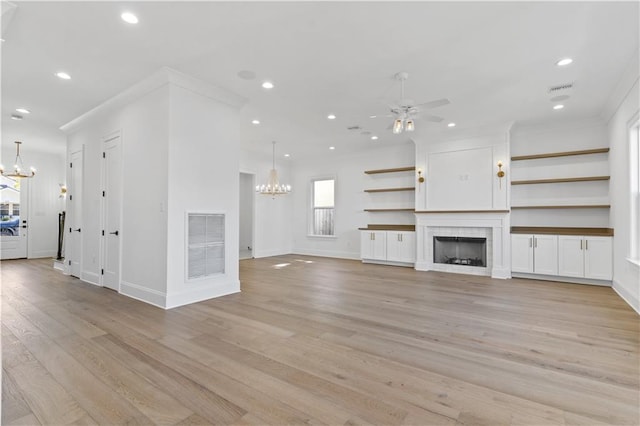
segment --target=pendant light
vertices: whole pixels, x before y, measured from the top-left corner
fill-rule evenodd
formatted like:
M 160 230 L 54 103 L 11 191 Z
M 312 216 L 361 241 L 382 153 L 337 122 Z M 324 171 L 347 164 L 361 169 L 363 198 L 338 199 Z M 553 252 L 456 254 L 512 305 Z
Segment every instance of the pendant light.
M 30 167 L 29 173 L 23 172 L 23 163 L 22 159 L 20 155 L 20 145 L 23 143 L 19 141 L 15 141 L 16 147 L 16 156 L 12 172 L 5 172 L 4 166 L 0 165 L 0 174 L 7 177 L 14 178 L 31 178 L 36 175 L 36 170 L 34 167 Z
M 266 184 L 256 186 L 256 192 L 266 195 L 270 195 L 275 198 L 276 195 L 282 195 L 291 192 L 291 186 L 279 183 L 278 175 L 277 171 L 275 167 L 275 146 L 276 142 L 274 141 L 272 142 L 273 146 L 273 157 L 272 168 L 270 171 L 268 180 Z

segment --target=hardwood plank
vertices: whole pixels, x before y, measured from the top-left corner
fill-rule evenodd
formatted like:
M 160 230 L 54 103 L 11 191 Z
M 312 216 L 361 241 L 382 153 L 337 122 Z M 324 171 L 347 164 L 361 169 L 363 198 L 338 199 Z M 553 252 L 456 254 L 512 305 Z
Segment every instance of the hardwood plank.
M 584 155 L 608 153 L 610 149 L 608 148 L 598 148 L 596 149 L 592 149 L 571 151 L 559 152 L 548 153 L 527 155 L 517 156 L 512 156 L 510 161 L 516 161 L 549 158 L 569 156 Z
M 33 414 L 21 392 L 16 385 L 12 376 L 8 373 L 6 369 L 3 369 L 2 376 L 2 418 L 1 424 L 6 425 L 14 422 L 19 419 Z

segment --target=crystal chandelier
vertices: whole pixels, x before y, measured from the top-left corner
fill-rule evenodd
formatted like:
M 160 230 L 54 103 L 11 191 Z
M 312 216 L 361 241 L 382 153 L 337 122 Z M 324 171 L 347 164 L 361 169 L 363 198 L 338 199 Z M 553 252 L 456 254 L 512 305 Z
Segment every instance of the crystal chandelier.
M 272 168 L 270 171 L 268 180 L 266 184 L 256 186 L 256 192 L 266 195 L 272 195 L 275 199 L 275 195 L 279 195 L 286 194 L 291 192 L 291 186 L 279 183 L 278 175 L 277 171 L 275 167 L 275 146 L 276 142 L 273 140 L 273 157 Z
M 24 168 L 21 156 L 20 155 L 20 145 L 23 143 L 19 141 L 15 141 L 16 147 L 16 156 L 12 172 L 8 172 L 4 170 L 4 166 L 0 165 L 0 174 L 7 177 L 14 178 L 31 178 L 36 175 L 36 170 L 34 167 L 30 167 L 29 173 L 24 172 L 23 169 Z

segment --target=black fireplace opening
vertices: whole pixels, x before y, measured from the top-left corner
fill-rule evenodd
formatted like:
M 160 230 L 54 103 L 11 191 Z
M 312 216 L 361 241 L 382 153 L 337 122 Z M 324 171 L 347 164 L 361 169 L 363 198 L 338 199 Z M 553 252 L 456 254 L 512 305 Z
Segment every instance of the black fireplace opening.
M 434 236 L 433 241 L 433 263 L 459 265 L 479 267 L 486 267 L 486 238 L 466 237 Z

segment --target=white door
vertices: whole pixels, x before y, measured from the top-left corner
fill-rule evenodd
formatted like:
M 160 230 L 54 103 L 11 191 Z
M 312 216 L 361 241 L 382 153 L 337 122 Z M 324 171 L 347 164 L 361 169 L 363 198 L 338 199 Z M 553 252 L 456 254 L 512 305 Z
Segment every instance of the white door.
M 83 171 L 83 149 L 75 152 L 71 153 L 69 164 L 69 179 L 67 199 L 66 236 L 67 240 L 65 244 L 65 256 L 70 275 L 77 277 L 81 277 L 82 233 L 82 193 L 83 187 L 82 183 Z
M 407 232 L 387 231 L 386 245 L 387 261 L 414 263 L 415 261 L 415 232 Z
M 121 155 L 121 138 L 119 135 L 105 140 L 103 148 L 103 209 L 102 264 L 102 286 L 119 291 L 120 277 L 120 251 L 122 234 L 121 225 L 122 172 L 121 167 L 122 162 Z
M 512 272 L 533 273 L 533 235 L 523 234 L 511 234 L 511 250 Z
M 28 225 L 27 221 L 28 205 L 29 198 L 28 194 L 30 178 L 22 179 L 17 179 L 1 176 L 0 185 L 0 259 L 5 260 L 10 259 L 27 258 L 27 245 Z
M 593 279 L 610 280 L 612 279 L 612 237 L 584 237 L 585 245 L 584 255 L 585 253 L 584 265 L 585 277 Z
M 416 245 L 415 232 L 403 232 L 401 238 L 401 255 L 402 261 L 411 263 L 415 263 L 416 257 Z
M 361 231 L 361 258 L 373 260 L 386 260 L 386 231 Z
M 253 257 L 253 233 L 254 211 L 255 187 L 255 174 L 241 172 L 239 186 L 240 193 L 239 208 L 239 259 L 249 259 Z
M 584 277 L 584 242 L 582 236 L 570 236 L 562 235 L 558 237 L 558 257 L 559 267 L 558 274 L 562 276 L 573 277 Z
M 558 275 L 558 235 L 534 235 L 534 273 L 550 275 Z

